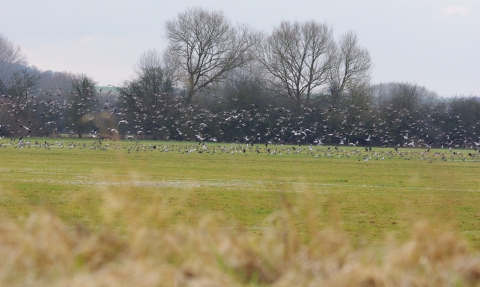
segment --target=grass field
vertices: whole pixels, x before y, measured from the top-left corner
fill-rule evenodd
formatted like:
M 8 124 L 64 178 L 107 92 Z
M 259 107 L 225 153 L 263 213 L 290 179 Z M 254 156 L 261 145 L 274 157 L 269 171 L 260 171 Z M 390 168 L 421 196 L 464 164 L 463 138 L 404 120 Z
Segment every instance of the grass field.
M 114 231 L 121 236 L 129 233 L 132 228 L 148 227 L 154 230 L 180 225 L 197 226 L 212 215 L 220 219 L 211 221 L 208 226 L 224 230 L 240 230 L 246 236 L 264 236 L 281 225 L 280 214 L 287 215 L 289 224 L 298 234 L 299 245 L 313 242 L 319 232 L 332 228 L 340 233 L 339 238 L 346 237 L 354 250 L 370 246 L 383 246 L 391 237 L 401 244 L 411 241 L 411 232 L 417 222 L 427 220 L 433 230 L 452 231 L 465 239 L 471 252 L 478 252 L 480 245 L 480 165 L 476 155 L 467 155 L 473 151 L 461 150 L 384 149 L 378 148 L 366 152 L 362 147 L 325 147 L 259 146 L 246 148 L 242 145 L 208 143 L 206 149 L 195 143 L 157 142 L 123 142 L 83 140 L 66 140 L 62 142 L 51 139 L 31 139 L 29 144 L 8 141 L 4 139 L 0 148 L 0 207 L 4 220 L 24 227 L 34 215 L 46 210 L 58 216 L 69 231 L 81 226 L 90 232 Z M 247 284 L 256 280 L 248 276 Z M 432 235 L 438 231 L 427 231 Z
M 303 154 L 275 155 L 255 152 L 221 153 L 185 153 L 197 144 L 166 142 L 103 142 L 102 146 L 98 142 L 76 140 L 71 148 L 64 142 L 61 148 L 53 140 L 49 140 L 49 149 L 32 147 L 18 148 L 4 144 L 1 149 L 0 184 L 2 192 L 0 203 L 4 212 L 13 218 L 26 218 L 32 210 L 43 208 L 53 211 L 70 223 L 78 222 L 95 229 L 102 223 L 102 208 L 106 192 L 122 191 L 141 206 L 154 202 L 177 209 L 175 219 L 181 221 L 190 221 L 203 213 L 219 212 L 253 230 L 270 214 L 287 206 L 293 207 L 301 219 L 307 193 L 308 205 L 318 213 L 317 224 L 321 226 L 335 222 L 354 236 L 369 241 L 394 231 L 402 238 L 411 224 L 419 219 L 426 219 L 433 223 L 451 224 L 468 239 L 475 248 L 480 248 L 480 190 L 480 162 L 468 161 L 427 161 L 411 155 L 409 160 L 399 157 L 389 159 L 364 161 L 362 156 L 340 157 L 336 155 L 315 157 Z M 378 148 L 377 152 L 395 152 Z M 316 147 L 319 151 L 328 147 Z M 157 149 L 147 147 L 157 145 Z

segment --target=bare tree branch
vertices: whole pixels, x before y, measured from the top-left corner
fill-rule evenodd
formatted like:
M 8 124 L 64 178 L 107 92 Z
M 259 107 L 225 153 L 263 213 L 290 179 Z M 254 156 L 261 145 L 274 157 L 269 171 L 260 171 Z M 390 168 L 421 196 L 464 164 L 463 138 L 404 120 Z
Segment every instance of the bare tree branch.
M 27 65 L 26 56 L 22 52 L 20 47 L 12 42 L 2 34 L 0 32 L 0 92 L 5 93 L 7 88 L 8 87 L 4 87 L 9 83 L 11 75 L 13 77 L 13 72 L 18 69 Z
M 186 86 L 188 93 L 186 102 L 191 102 L 193 95 L 199 90 L 215 82 L 222 81 L 226 72 L 242 66 L 252 58 L 251 52 L 258 42 L 258 36 L 243 24 L 234 28 L 222 12 L 212 11 L 210 12 L 200 8 L 191 8 L 178 15 L 176 19 L 166 22 L 166 36 L 169 42 L 169 46 L 167 50 L 169 57 L 178 67 L 178 79 Z
M 88 128 L 90 121 L 87 115 L 92 112 L 95 102 L 96 93 L 95 88 L 96 82 L 90 77 L 84 74 L 75 75 L 70 79 L 71 93 L 69 99 L 67 115 L 68 113 L 68 121 L 72 129 L 76 131 L 79 138 L 81 138 Z
M 7 91 L 9 95 L 13 97 L 16 100 L 17 104 L 24 104 L 27 100 L 28 94 L 34 90 L 38 83 L 41 77 L 39 74 L 30 72 L 27 68 L 23 68 L 13 72 L 13 74 L 10 80 L 9 87 Z
M 329 85 L 331 100 L 331 105 L 334 107 L 338 107 L 343 93 L 347 88 L 357 86 L 362 82 L 369 81 L 372 66 L 372 62 L 368 50 L 358 46 L 358 39 L 356 33 L 350 31 L 341 37 L 339 41 L 338 47 L 336 47 L 334 64 L 329 75 Z
M 277 92 L 295 101 L 298 106 L 308 103 L 314 91 L 326 83 L 328 79 L 328 72 L 333 64 L 333 59 L 334 45 L 332 33 L 332 29 L 325 24 L 321 24 L 314 21 L 310 21 L 303 23 L 296 22 L 292 23 L 283 21 L 262 44 L 259 53 L 258 58 L 266 70 L 271 76 L 268 80 L 272 87 L 280 87 Z

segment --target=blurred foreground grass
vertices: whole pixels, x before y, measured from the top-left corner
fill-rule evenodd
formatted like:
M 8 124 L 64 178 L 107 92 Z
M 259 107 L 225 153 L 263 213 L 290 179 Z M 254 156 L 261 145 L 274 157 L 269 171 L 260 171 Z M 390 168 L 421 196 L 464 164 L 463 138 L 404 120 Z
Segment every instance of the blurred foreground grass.
M 172 223 L 170 219 L 175 210 L 160 205 L 150 205 L 141 208 L 130 199 L 130 194 L 126 191 L 119 192 L 105 191 L 104 221 L 108 225 L 115 223 L 121 230 L 106 228 L 92 231 L 81 225 L 64 224 L 58 217 L 48 212 L 34 212 L 22 223 L 4 219 L 0 224 L 0 285 L 5 286 L 353 286 L 478 286 L 480 282 L 480 255 L 469 248 L 467 242 L 456 233 L 421 222 L 414 225 L 406 239 L 400 242 L 391 237 L 382 240 L 374 244 L 353 244 L 349 235 L 334 225 L 320 229 L 309 220 L 317 215 L 315 211 L 305 207 L 305 223 L 309 236 L 305 237 L 305 232 L 297 227 L 294 211 L 287 208 L 271 213 L 258 227 L 263 232 L 253 233 L 237 222 L 220 215 L 204 215 L 189 223 Z
M 476 286 L 480 281 L 480 227 L 478 162 L 433 162 L 397 159 L 365 162 L 350 158 L 318 158 L 300 155 L 269 156 L 262 154 L 184 154 L 171 142 L 169 152 L 154 150 L 127 152 L 132 143 L 117 143 L 118 148 L 91 149 L 91 141 L 79 141 L 87 144 L 83 147 L 48 149 L 18 149 L 10 147 L 0 149 L 0 210 L 3 214 L 0 245 L 6 259 L 0 269 L 0 285 L 74 285 L 110 286 L 114 285 L 175 286 L 305 286 L 309 284 L 329 286 Z

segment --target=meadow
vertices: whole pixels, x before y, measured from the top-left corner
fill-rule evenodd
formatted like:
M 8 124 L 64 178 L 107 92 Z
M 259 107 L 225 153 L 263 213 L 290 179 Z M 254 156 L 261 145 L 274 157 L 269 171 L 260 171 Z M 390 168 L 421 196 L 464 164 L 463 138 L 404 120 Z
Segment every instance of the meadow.
M 208 143 L 204 146 L 192 142 L 116 141 L 29 139 L 28 143 L 2 139 L 0 150 L 0 202 L 3 224 L 1 237 L 5 237 L 6 226 L 14 226 L 22 239 L 35 226 L 54 230 L 72 246 L 86 244 L 99 252 L 81 256 L 64 251 L 57 260 L 74 261 L 60 268 L 53 258 L 47 263 L 30 263 L 33 271 L 52 265 L 54 277 L 43 277 L 36 273 L 30 280 L 45 280 L 46 283 L 101 286 L 95 278 L 93 271 L 124 273 L 120 258 L 123 248 L 129 250 L 128 258 L 144 258 L 148 266 L 145 272 L 152 272 L 169 286 L 220 286 L 289 286 L 297 280 L 305 280 L 304 287 L 322 277 L 321 284 L 344 286 L 392 286 L 403 280 L 433 280 L 432 273 L 440 276 L 439 286 L 474 286 L 480 282 L 480 269 L 478 253 L 480 246 L 480 184 L 478 156 L 470 150 L 372 148 L 372 152 L 361 147 L 289 146 Z M 2 282 L 22 285 L 26 282 L 17 278 L 26 272 L 13 263 L 8 272 L 0 272 Z M 352 282 L 340 280 L 350 259 L 363 267 L 354 271 L 367 277 L 353 276 Z M 151 265 L 149 251 L 163 258 L 167 267 L 163 278 Z M 213 255 L 197 246 L 210 245 L 202 240 L 217 242 Z M 392 266 L 389 258 L 394 258 L 396 268 L 391 278 L 386 275 Z M 434 263 L 425 265 L 421 260 L 440 260 L 441 272 Z M 129 263 L 132 269 L 142 268 L 136 260 Z M 174 251 L 165 252 L 158 241 Z M 454 269 L 447 269 L 448 262 L 453 262 Z M 313 267 L 322 269 L 318 275 L 313 271 Z M 325 261 L 318 267 L 318 257 Z M 299 255 L 306 256 L 300 264 Z

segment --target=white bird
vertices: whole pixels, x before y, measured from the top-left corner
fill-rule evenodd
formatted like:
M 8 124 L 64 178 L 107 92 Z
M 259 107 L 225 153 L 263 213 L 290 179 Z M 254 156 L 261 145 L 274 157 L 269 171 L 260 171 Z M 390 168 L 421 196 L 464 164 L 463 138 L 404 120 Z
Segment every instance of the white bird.
M 207 138 L 201 136 L 200 134 L 196 134 L 198 135 L 194 135 L 202 142 Z
M 323 143 L 321 139 L 317 139 L 313 142 L 320 146 L 321 145 L 323 145 Z
M 236 119 L 240 116 L 238 115 L 233 115 L 227 118 L 225 118 L 225 121 L 227 121 L 231 119 L 231 118 Z
M 355 146 L 359 144 L 358 140 L 354 143 L 350 143 L 348 144 L 355 147 L 357 147 Z

